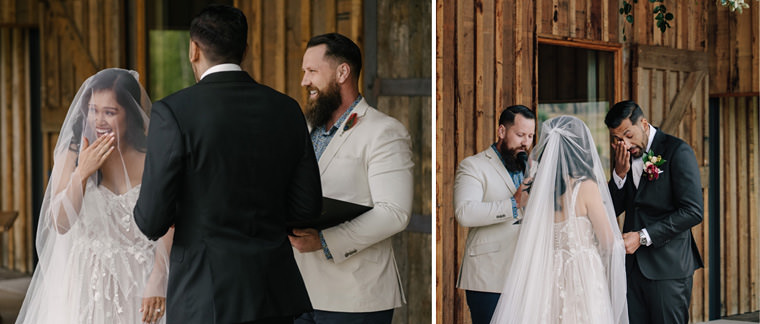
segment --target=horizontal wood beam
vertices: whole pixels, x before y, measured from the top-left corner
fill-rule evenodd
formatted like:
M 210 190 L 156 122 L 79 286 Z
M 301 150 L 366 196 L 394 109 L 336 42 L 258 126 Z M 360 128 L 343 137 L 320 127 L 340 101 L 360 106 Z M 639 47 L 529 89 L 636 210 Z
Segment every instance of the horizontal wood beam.
M 679 50 L 670 48 L 657 46 L 639 45 L 636 50 L 636 54 L 638 62 L 638 67 L 666 70 L 673 70 L 689 72 L 696 71 L 708 71 L 709 67 L 708 62 L 708 55 L 704 52 Z
M 731 97 L 751 97 L 760 96 L 760 92 L 745 92 L 741 93 L 711 93 L 708 95 L 712 98 Z
M 376 78 L 374 83 L 375 87 L 371 91 L 374 93 L 375 97 L 384 96 L 432 96 L 432 80 L 428 78 L 389 79 Z

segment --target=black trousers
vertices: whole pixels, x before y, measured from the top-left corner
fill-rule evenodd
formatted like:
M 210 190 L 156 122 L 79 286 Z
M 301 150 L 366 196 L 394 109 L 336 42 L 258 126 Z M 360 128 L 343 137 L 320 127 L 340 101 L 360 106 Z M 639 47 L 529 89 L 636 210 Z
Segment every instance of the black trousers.
M 500 293 L 483 292 L 477 291 L 466 290 L 466 295 L 467 303 L 470 309 L 471 319 L 473 324 L 489 324 L 494 313 L 500 297 Z
M 664 280 L 652 280 L 643 276 L 635 260 L 631 271 L 627 273 L 627 296 L 629 319 L 629 324 L 686 324 L 689 320 L 689 309 L 693 280 L 692 276 L 680 279 Z

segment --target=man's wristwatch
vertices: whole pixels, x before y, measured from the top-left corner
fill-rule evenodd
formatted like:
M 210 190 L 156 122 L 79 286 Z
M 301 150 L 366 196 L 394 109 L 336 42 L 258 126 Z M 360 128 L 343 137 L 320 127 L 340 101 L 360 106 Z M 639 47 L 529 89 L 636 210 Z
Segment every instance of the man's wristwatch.
M 640 245 L 645 246 L 647 245 L 647 240 L 646 236 L 643 231 L 638 231 L 640 241 Z

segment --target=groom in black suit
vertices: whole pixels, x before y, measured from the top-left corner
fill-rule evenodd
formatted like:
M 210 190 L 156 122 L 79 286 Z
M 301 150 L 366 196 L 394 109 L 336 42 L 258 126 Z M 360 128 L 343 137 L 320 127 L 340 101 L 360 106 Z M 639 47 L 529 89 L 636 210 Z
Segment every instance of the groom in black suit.
M 623 101 L 614 105 L 605 118 L 605 122 L 610 132 L 614 154 L 615 167 L 609 187 L 616 213 L 625 212 L 623 235 L 626 251 L 627 295 L 630 324 L 688 323 L 693 271 L 704 266 L 690 229 L 703 220 L 703 204 L 699 168 L 693 151 L 687 143 L 650 125 L 639 106 L 634 101 Z M 646 161 L 641 160 L 648 151 L 656 158 Z
M 141 192 L 134 211 L 136 223 L 144 234 L 155 240 L 175 226 L 167 294 L 167 323 L 292 323 L 294 317 L 312 309 L 304 283 L 294 259 L 285 224 L 289 220 L 302 220 L 318 217 L 321 209 L 321 186 L 317 164 L 304 117 L 298 104 L 287 96 L 256 82 L 239 66 L 247 46 L 247 23 L 244 14 L 233 7 L 216 5 L 205 8 L 191 23 L 189 56 L 197 83 L 153 104 Z

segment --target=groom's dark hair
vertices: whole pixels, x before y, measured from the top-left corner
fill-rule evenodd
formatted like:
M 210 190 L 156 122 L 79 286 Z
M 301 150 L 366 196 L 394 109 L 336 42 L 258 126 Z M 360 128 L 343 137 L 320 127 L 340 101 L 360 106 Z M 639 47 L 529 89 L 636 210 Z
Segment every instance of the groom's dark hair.
M 503 125 L 508 128 L 513 124 L 515 118 L 518 114 L 522 116 L 527 119 L 536 119 L 535 115 L 528 107 L 521 105 L 514 105 L 508 107 L 502 111 L 499 120 L 499 125 Z
M 191 22 L 189 31 L 191 39 L 199 44 L 204 54 L 209 61 L 215 64 L 228 63 L 241 64 L 247 45 L 247 35 L 248 27 L 245 15 L 238 9 L 228 5 L 212 4 L 203 9 Z
M 635 102 L 631 100 L 627 100 L 616 103 L 610 110 L 607 114 L 605 118 L 605 123 L 607 127 L 611 129 L 616 128 L 623 122 L 626 118 L 630 120 L 632 124 L 636 124 L 643 116 L 643 112 L 639 105 Z

